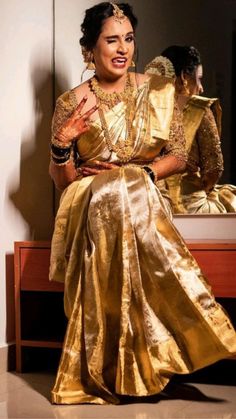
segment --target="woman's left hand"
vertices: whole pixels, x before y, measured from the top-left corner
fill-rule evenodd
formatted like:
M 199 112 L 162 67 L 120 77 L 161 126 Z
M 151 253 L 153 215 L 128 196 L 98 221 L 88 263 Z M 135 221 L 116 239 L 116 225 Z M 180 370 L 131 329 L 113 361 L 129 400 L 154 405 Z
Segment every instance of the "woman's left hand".
M 78 169 L 79 173 L 80 174 L 84 177 L 89 176 L 93 176 L 98 174 L 104 171 L 111 170 L 119 167 L 118 165 L 111 163 L 104 162 L 95 160 L 94 162 L 93 160 L 93 166 L 85 166 L 81 167 Z

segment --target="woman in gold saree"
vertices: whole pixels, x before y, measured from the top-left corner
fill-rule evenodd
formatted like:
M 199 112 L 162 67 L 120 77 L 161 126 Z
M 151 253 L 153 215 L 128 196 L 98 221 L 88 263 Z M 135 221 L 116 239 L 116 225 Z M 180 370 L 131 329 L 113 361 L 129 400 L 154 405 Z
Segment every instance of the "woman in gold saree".
M 176 100 L 180 110 L 183 115 L 183 123 L 186 141 L 186 151 L 188 156 L 187 167 L 184 173 L 172 176 L 166 180 L 171 200 L 174 213 L 205 214 L 209 213 L 214 214 L 232 212 L 236 212 L 236 186 L 228 184 L 219 185 L 218 183 L 223 171 L 223 158 L 220 139 L 221 135 L 221 107 L 217 98 L 210 98 L 199 96 L 203 93 L 202 80 L 203 72 L 200 55 L 197 49 L 192 46 L 181 46 L 173 45 L 163 51 L 161 57 L 157 57 L 147 65 L 147 72 L 152 73 L 159 72 L 163 61 L 163 57 L 171 61 L 176 78 Z
M 59 188 L 64 189 L 56 219 L 51 252 L 50 279 L 65 282 L 64 299 L 68 325 L 52 397 L 53 403 L 62 404 L 91 403 L 119 403 L 119 395 L 142 396 L 156 394 L 164 388 L 173 374 L 188 373 L 236 352 L 236 335 L 230 320 L 215 299 L 199 268 L 170 219 L 168 201 L 162 189 L 162 181 L 167 176 L 185 170 L 185 146 L 181 122 L 174 104 L 174 86 L 172 80 L 127 72 L 134 54 L 134 35 L 137 21 L 129 5 L 105 2 L 88 9 L 82 27 L 83 36 L 80 40 L 88 67 L 95 66 L 95 76 L 58 98 L 54 116 L 52 132 L 50 174 Z

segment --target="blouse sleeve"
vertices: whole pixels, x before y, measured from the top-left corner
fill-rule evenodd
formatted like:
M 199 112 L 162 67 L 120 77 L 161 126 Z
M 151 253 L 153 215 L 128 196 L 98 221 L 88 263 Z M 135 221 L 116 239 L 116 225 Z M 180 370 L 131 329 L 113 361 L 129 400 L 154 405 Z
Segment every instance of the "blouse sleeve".
M 71 114 L 74 110 L 74 106 L 73 102 L 71 98 L 71 93 L 68 91 L 63 94 L 57 99 L 52 121 L 51 134 L 51 142 L 53 142 L 56 134 L 58 130 L 61 126 Z
M 199 163 L 202 177 L 211 173 L 218 173 L 218 177 L 220 177 L 222 173 L 223 169 L 223 157 L 221 149 L 221 144 L 219 135 L 214 116 L 210 108 L 207 108 L 203 117 L 199 128 L 197 134 L 197 140 L 199 151 L 200 160 Z
M 77 103 L 74 96 L 73 91 L 67 91 L 58 98 L 56 102 L 55 110 L 53 115 L 51 131 L 51 143 L 57 143 L 57 139 L 56 141 L 55 137 L 58 130 L 61 126 L 73 112 L 77 105 Z M 74 165 L 76 168 L 79 167 L 81 161 L 79 156 L 77 146 L 76 148 L 76 143 L 72 143 L 72 152 Z
M 175 102 L 174 106 L 173 115 L 170 127 L 169 140 L 165 146 L 164 151 L 164 155 L 173 155 L 181 160 L 187 162 L 186 144 L 183 125 L 182 118 L 182 114 L 176 102 Z

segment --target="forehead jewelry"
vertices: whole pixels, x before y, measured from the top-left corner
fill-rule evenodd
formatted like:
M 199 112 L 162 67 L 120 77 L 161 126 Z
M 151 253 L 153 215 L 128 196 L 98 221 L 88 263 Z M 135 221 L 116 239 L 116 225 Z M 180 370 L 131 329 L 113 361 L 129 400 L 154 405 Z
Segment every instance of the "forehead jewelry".
M 127 18 L 124 14 L 123 10 L 120 9 L 117 4 L 116 4 L 112 2 L 110 3 L 113 7 L 113 15 L 116 21 L 120 23 L 120 24 L 124 22 Z

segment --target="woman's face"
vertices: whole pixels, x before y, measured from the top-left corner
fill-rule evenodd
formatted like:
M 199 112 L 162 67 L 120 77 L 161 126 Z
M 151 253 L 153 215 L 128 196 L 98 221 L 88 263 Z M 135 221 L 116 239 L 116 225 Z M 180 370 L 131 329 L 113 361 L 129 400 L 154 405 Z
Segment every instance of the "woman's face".
M 123 76 L 127 71 L 130 66 L 134 52 L 134 34 L 132 26 L 128 18 L 121 23 L 113 18 L 115 17 L 110 17 L 105 20 L 103 27 L 93 51 L 97 77 L 109 80 L 114 80 Z
M 195 95 L 199 95 L 204 92 L 203 91 L 202 81 L 203 73 L 203 69 L 202 65 L 198 65 L 192 75 L 186 75 L 187 85 L 188 91 L 189 89 L 189 94 L 190 96 Z

